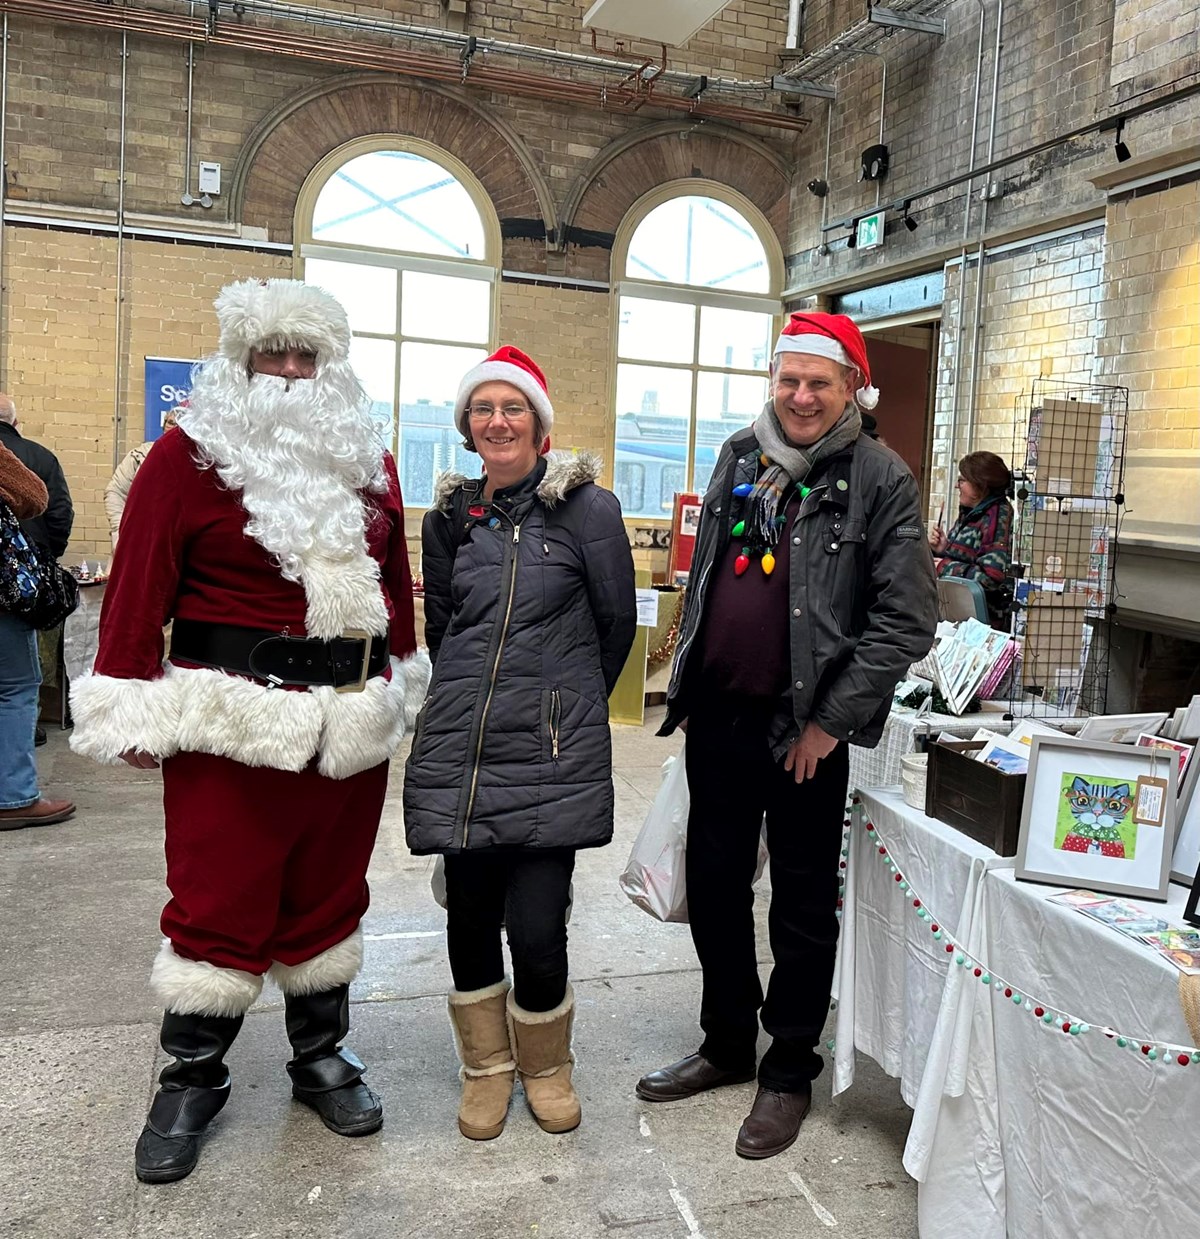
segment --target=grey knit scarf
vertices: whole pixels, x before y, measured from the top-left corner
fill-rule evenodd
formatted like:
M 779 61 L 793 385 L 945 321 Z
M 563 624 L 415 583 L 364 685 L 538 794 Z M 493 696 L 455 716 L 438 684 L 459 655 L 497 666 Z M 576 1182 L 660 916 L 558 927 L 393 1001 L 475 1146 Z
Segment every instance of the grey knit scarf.
M 759 551 L 776 546 L 779 530 L 779 506 L 789 486 L 801 483 L 818 463 L 856 441 L 862 430 L 861 416 L 856 404 L 850 403 L 837 421 L 824 436 L 808 448 L 800 448 L 788 443 L 772 403 L 769 399 L 752 428 L 767 465 L 748 496 L 745 523 L 746 541 Z

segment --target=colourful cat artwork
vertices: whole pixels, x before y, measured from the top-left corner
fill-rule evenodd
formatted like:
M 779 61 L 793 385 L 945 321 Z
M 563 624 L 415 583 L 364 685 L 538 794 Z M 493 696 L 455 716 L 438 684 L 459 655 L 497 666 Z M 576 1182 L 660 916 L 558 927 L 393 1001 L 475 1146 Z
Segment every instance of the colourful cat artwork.
M 1069 787 L 1064 787 L 1064 795 L 1070 814 L 1066 833 L 1059 846 L 1062 850 L 1099 855 L 1122 859 L 1126 859 L 1126 845 L 1119 828 L 1126 820 L 1134 803 L 1128 783 L 1109 785 L 1089 782 L 1074 775 Z

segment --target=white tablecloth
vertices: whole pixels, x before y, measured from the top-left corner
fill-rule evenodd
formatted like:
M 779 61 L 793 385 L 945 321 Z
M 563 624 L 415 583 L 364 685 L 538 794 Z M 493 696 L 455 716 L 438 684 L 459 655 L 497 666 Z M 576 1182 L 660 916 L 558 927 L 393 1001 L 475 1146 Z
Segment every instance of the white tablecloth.
M 1200 1064 L 1180 1067 L 1173 1056 L 1153 1063 L 1136 1049 L 1121 1049 L 1101 1031 L 1107 1026 L 1145 1040 L 1192 1045 L 1177 997 L 1177 971 L 1150 951 L 1067 907 L 1047 902 L 1055 888 L 1015 881 L 1010 861 L 907 806 L 892 792 L 863 792 L 861 807 L 913 889 L 903 893 L 860 824 L 853 825 L 835 992 L 838 1002 L 834 1064 L 834 1094 L 852 1083 L 854 1048 L 862 1049 L 901 1081 L 902 1094 L 915 1111 L 903 1163 L 918 1182 L 919 1226 L 924 1239 L 1002 1239 L 1017 1235 L 1046 1239 L 1066 1234 L 1122 1239 L 1134 1228 L 1164 1239 L 1193 1239 L 1200 1231 L 1200 1185 L 1181 1158 L 1200 1113 Z M 1075 1037 L 1041 1021 L 957 964 L 911 907 L 916 896 L 951 934 L 998 977 L 1060 1016 L 1088 1022 L 1093 1031 Z M 1179 923 L 1187 891 L 1175 886 L 1162 916 Z

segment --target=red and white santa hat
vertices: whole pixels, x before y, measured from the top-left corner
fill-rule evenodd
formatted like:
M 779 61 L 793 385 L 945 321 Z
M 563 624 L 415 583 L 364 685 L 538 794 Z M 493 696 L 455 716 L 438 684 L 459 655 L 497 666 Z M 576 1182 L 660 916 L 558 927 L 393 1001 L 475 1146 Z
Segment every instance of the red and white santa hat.
M 791 352 L 821 356 L 857 370 L 862 377 L 863 385 L 855 393 L 855 400 L 860 407 L 868 410 L 876 407 L 879 397 L 879 390 L 872 386 L 865 341 L 857 325 L 847 316 L 839 314 L 795 312 L 790 317 L 775 345 L 774 354 L 776 358 L 782 353 Z
M 543 437 L 548 436 L 554 419 L 554 410 L 548 394 L 547 381 L 540 367 L 523 351 L 513 346 L 505 345 L 467 372 L 459 386 L 455 407 L 455 424 L 464 437 L 470 439 L 467 408 L 475 390 L 483 384 L 495 381 L 503 381 L 517 388 L 526 398 L 534 410 Z M 548 450 L 548 439 L 541 451 Z

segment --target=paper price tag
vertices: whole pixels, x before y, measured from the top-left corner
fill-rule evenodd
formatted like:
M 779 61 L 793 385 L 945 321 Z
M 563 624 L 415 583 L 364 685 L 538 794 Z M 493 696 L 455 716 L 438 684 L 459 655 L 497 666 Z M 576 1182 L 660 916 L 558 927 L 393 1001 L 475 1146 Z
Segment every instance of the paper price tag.
M 1160 827 L 1164 824 L 1166 807 L 1167 781 L 1163 779 L 1143 776 L 1138 779 L 1136 786 L 1133 821 L 1140 825 Z

